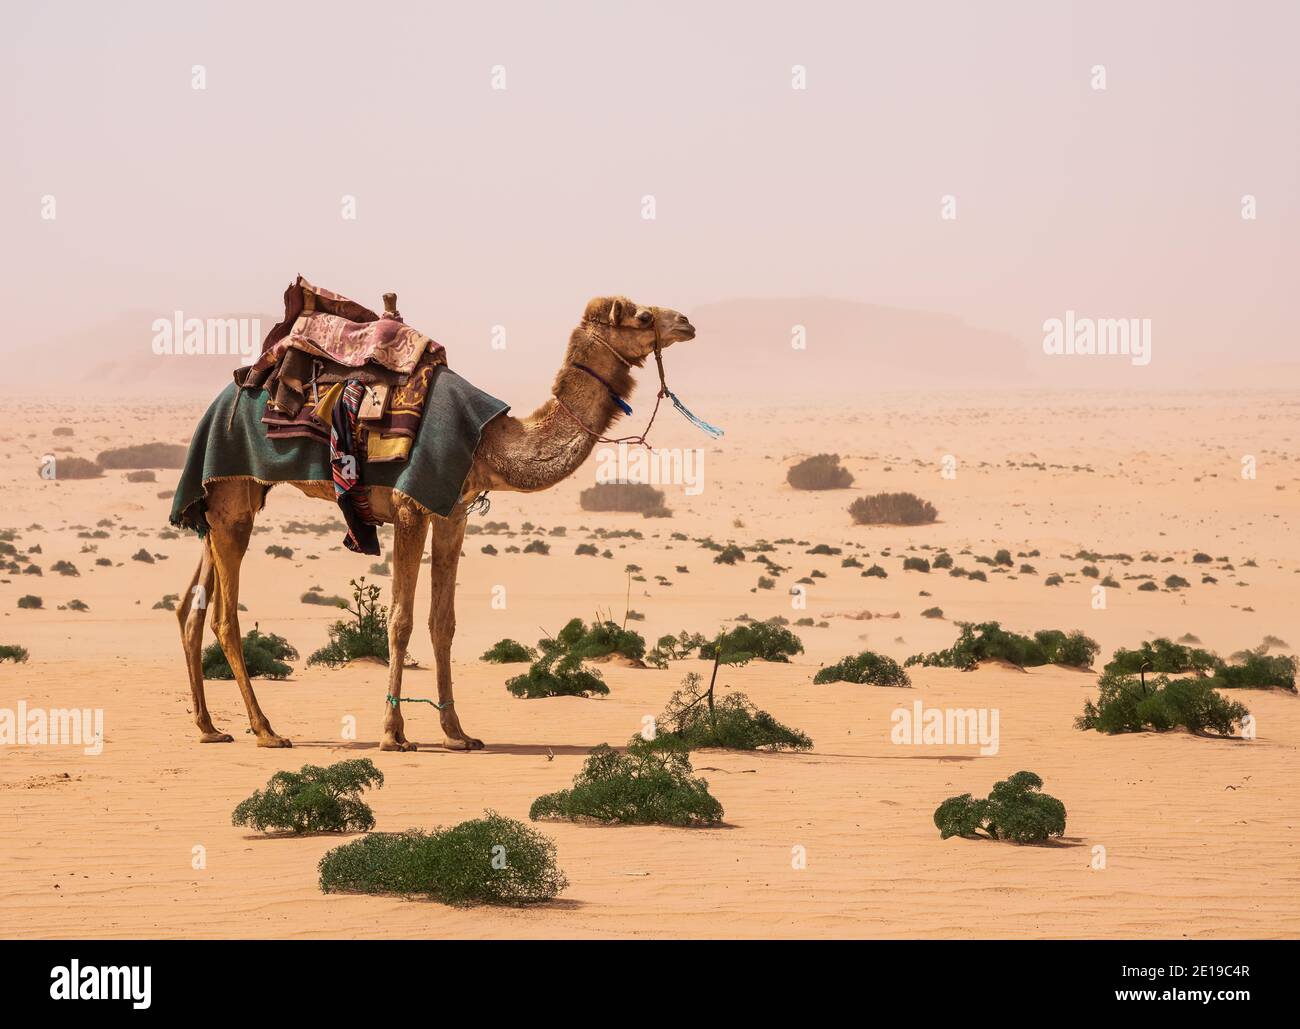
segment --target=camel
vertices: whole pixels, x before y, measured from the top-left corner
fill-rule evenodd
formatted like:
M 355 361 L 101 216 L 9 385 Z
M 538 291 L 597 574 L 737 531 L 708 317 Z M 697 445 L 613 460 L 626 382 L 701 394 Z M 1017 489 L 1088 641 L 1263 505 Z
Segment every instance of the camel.
M 522 420 L 503 413 L 485 425 L 457 505 L 447 517 L 432 514 L 402 494 L 383 487 L 368 488 L 373 514 L 394 527 L 389 635 L 390 658 L 381 751 L 414 751 L 419 746 L 406 738 L 400 700 L 405 659 L 413 622 L 414 595 L 425 541 L 431 537 L 432 604 L 429 620 L 442 733 L 448 750 L 481 750 L 485 744 L 465 731 L 454 705 L 451 653 L 455 624 L 455 586 L 469 503 L 484 491 L 534 492 L 550 488 L 576 472 L 622 411 L 615 397 L 627 398 L 633 386 L 632 372 L 659 349 L 694 338 L 695 330 L 686 316 L 674 310 L 639 305 L 622 296 L 591 299 L 571 336 L 548 400 Z M 238 614 L 240 568 L 256 520 L 270 487 L 249 479 L 211 481 L 206 494 L 207 533 L 201 557 L 177 612 L 201 743 L 230 743 L 233 737 L 215 727 L 206 704 L 201 654 L 207 604 L 195 602 L 196 587 L 212 601 L 213 631 L 232 670 L 259 747 L 291 747 L 292 741 L 276 733 L 259 705 L 244 663 Z M 335 503 L 332 482 L 290 483 L 309 496 Z

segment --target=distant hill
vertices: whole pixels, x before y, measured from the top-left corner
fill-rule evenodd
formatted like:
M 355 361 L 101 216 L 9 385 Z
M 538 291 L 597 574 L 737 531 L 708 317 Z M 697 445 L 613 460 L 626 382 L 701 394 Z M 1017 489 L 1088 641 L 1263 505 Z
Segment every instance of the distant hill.
M 688 312 L 698 331 L 698 345 L 686 345 L 672 353 L 670 382 L 707 382 L 712 390 L 725 383 L 727 392 L 808 396 L 823 392 L 840 395 L 875 390 L 1004 386 L 1031 383 L 1033 350 L 1010 335 L 978 328 L 955 316 L 827 298 L 792 298 L 784 299 L 736 299 L 698 306 Z M 804 327 L 806 350 L 792 347 L 796 325 Z

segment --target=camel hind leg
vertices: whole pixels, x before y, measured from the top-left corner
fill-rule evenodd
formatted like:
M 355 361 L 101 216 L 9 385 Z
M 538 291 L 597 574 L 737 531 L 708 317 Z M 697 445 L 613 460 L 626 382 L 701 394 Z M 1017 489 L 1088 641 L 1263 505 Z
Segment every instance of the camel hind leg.
M 233 736 L 218 730 L 214 725 L 206 705 L 202 660 L 202 641 L 208 606 L 213 595 L 215 572 L 209 542 L 205 538 L 199 563 L 182 597 L 177 613 L 192 695 L 194 717 L 200 733 L 200 741 L 204 743 L 232 742 Z
M 251 536 L 255 515 L 262 505 L 262 487 L 254 482 L 241 480 L 213 483 L 208 497 L 207 518 L 209 526 L 209 545 L 215 572 L 215 593 L 213 599 L 213 628 L 245 702 L 251 727 L 261 747 L 291 747 L 291 741 L 276 734 L 259 706 L 243 657 L 242 640 L 238 617 L 238 602 L 240 566 Z
M 436 668 L 436 679 L 439 701 L 443 705 L 440 712 L 445 748 L 469 751 L 484 749 L 484 743 L 464 732 L 454 705 L 451 657 L 451 648 L 456 626 L 455 609 L 456 574 L 466 526 L 463 506 L 447 518 L 432 517 L 431 570 L 432 599 L 429 624 Z

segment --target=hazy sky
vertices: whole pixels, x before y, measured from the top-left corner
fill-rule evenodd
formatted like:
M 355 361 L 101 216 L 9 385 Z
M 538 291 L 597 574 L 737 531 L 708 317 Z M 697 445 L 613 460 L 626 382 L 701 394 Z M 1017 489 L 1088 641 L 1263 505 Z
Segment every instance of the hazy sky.
M 552 352 L 589 296 L 612 291 L 677 308 L 735 296 L 833 296 L 958 314 L 975 324 L 1037 339 L 1042 321 L 1069 308 L 1094 317 L 1152 317 L 1157 354 L 1208 360 L 1218 352 L 1276 361 L 1292 357 L 1300 224 L 1300 4 L 1231 2 L 675 3 L 36 3 L 6 0 L 0 24 L 4 151 L 0 172 L 6 348 L 134 310 L 204 316 L 272 309 L 295 272 L 377 306 L 382 290 L 397 289 L 410 321 L 453 346 L 486 346 L 490 324 L 526 326 Z M 1241 219 L 1242 194 L 1257 196 L 1258 219 Z M 940 219 L 942 195 L 956 196 L 957 220 Z M 1106 90 L 1091 89 L 1092 66 L 1105 65 Z M 806 90 L 791 89 L 793 65 L 806 67 Z M 356 220 L 341 218 L 343 195 L 356 197 Z M 656 219 L 641 218 L 644 195 L 655 196 Z M 192 89 L 194 65 L 204 66 L 206 89 Z M 41 218 L 44 196 L 55 197 L 55 219 Z M 493 66 L 503 67 L 506 89 L 493 90 Z

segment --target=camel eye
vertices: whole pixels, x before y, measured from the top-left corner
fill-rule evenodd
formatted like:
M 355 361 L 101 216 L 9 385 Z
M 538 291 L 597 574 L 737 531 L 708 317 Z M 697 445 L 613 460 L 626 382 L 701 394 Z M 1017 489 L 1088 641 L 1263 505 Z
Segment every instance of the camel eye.
M 650 325 L 652 321 L 652 316 L 650 312 L 642 310 L 637 316 L 637 321 L 639 325 L 644 327 Z

